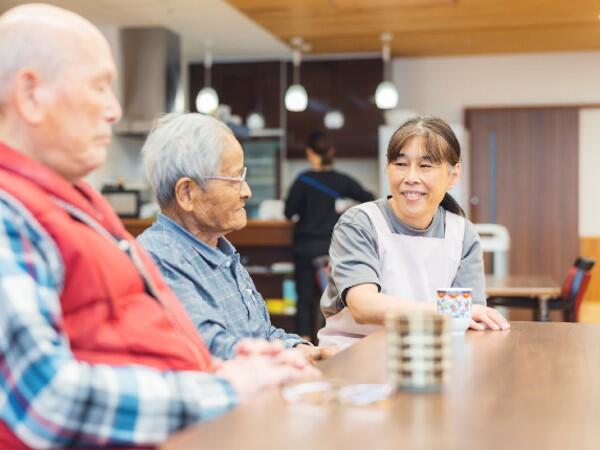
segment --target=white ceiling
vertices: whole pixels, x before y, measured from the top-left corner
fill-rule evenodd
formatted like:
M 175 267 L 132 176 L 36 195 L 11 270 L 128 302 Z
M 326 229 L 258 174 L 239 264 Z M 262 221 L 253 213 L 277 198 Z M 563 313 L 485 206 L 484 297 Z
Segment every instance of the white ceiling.
M 289 57 L 290 51 L 286 45 L 223 0 L 51 0 L 44 2 L 57 5 L 73 11 L 85 17 L 94 23 L 101 26 L 111 25 L 124 26 L 151 26 L 162 25 L 176 32 L 181 36 L 184 56 L 188 61 L 202 61 L 205 41 L 211 41 L 215 60 L 224 59 L 235 59 L 274 58 Z M 13 6 L 32 1 L 0 0 L 0 13 Z

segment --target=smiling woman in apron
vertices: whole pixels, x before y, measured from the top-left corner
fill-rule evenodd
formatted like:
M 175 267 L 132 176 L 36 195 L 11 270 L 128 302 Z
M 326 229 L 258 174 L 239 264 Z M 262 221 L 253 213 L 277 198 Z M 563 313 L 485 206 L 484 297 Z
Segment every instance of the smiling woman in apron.
M 330 272 L 327 289 L 320 300 L 327 324 L 318 334 L 320 344 L 346 346 L 380 328 L 386 311 L 393 310 L 401 311 L 436 310 L 436 289 L 448 286 L 473 288 L 473 304 L 471 329 L 506 329 L 510 326 L 500 313 L 486 306 L 482 249 L 479 238 L 471 222 L 465 219 L 463 210 L 448 193 L 460 178 L 460 145 L 450 127 L 441 119 L 430 117 L 419 117 L 406 122 L 392 135 L 387 152 L 387 172 L 392 196 L 350 208 L 340 219 L 334 229 L 330 252 Z
M 316 315 L 318 311 L 318 298 L 313 259 L 328 254 L 332 231 L 342 212 L 353 204 L 373 200 L 373 195 L 362 187 L 355 179 L 334 169 L 334 146 L 328 136 L 322 132 L 317 131 L 310 134 L 306 146 L 306 154 L 311 170 L 302 172 L 291 186 L 285 205 L 285 214 L 289 219 L 296 218 L 293 237 L 293 255 L 295 271 L 294 275 L 298 299 L 298 311 L 296 317 L 296 330 L 298 334 L 312 337 L 316 330 Z

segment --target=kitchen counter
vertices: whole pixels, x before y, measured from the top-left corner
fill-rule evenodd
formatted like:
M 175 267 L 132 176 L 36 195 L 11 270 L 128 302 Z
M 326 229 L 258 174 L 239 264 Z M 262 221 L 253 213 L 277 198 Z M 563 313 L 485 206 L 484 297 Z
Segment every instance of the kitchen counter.
M 292 241 L 293 223 L 289 221 L 280 221 L 248 220 L 247 226 L 244 229 L 230 233 L 226 236 L 236 247 L 241 246 L 259 247 L 263 246 L 268 247 L 291 247 Z M 154 219 L 122 219 L 123 222 L 128 232 L 135 236 L 140 234 L 154 222 Z

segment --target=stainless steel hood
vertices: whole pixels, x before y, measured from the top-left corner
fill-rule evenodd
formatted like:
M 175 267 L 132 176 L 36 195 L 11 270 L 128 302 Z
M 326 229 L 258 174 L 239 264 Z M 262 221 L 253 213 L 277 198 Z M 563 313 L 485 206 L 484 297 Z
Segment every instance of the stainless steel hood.
M 175 111 L 178 106 L 178 99 L 183 100 L 181 73 L 181 49 L 179 36 L 167 29 L 160 27 L 146 27 L 142 28 L 121 28 L 119 35 L 121 94 L 123 116 L 119 123 L 115 124 L 114 131 L 118 134 L 125 134 L 142 135 L 149 132 L 154 121 L 162 114 Z

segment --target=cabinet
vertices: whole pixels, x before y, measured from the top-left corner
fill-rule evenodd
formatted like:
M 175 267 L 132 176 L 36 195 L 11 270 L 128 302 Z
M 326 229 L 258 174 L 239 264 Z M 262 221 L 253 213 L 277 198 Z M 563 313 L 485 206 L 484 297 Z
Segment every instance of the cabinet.
M 265 129 L 282 128 L 280 115 L 281 107 L 281 74 L 284 62 L 275 61 L 275 62 L 223 63 L 214 64 L 211 71 L 212 85 L 218 93 L 220 102 L 230 106 L 232 114 L 240 115 L 244 122 L 250 112 L 258 112 L 262 114 L 265 120 Z M 195 98 L 204 85 L 204 64 L 190 64 L 189 69 L 189 106 L 195 112 Z
M 325 129 L 324 118 L 328 111 L 336 109 L 344 113 L 345 125 L 339 130 L 329 130 L 339 158 L 376 158 L 378 151 L 378 127 L 384 123 L 383 113 L 374 104 L 374 95 L 377 85 L 383 80 L 383 65 L 380 57 L 371 58 L 344 60 L 306 60 L 301 64 L 300 81 L 309 94 L 308 108 L 302 112 L 288 112 L 283 105 L 283 95 L 292 78 L 292 65 L 288 62 L 217 63 L 212 66 L 212 85 L 217 90 L 221 103 L 229 105 L 233 114 L 240 115 L 244 121 L 249 113 L 255 111 L 264 115 L 266 128 L 284 128 L 287 158 L 304 158 L 305 143 L 310 132 Z M 202 64 L 193 64 L 189 66 L 190 105 L 194 105 L 196 95 L 204 85 L 204 69 Z
M 257 214 L 260 203 L 264 200 L 280 198 L 281 190 L 281 169 L 282 163 L 281 148 L 282 144 L 281 140 L 281 136 L 270 136 L 272 137 L 240 138 L 240 142 L 244 151 L 244 162 L 247 169 L 247 181 L 252 191 L 252 197 L 246 201 L 246 209 L 249 218 L 257 218 Z
M 287 112 L 287 158 L 304 158 L 306 139 L 311 131 L 325 129 L 324 116 L 329 110 L 337 109 L 343 113 L 345 120 L 344 126 L 337 130 L 328 130 L 336 149 L 336 157 L 341 158 L 376 158 L 378 153 L 378 127 L 385 123 L 382 111 L 378 109 L 374 102 L 374 94 L 377 86 L 383 78 L 383 67 L 381 58 L 371 59 L 335 60 L 312 60 L 304 61 L 301 66 L 301 81 L 308 93 L 309 100 L 307 110 L 300 112 Z M 288 80 L 291 80 L 292 69 L 289 63 L 288 68 Z

